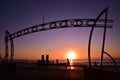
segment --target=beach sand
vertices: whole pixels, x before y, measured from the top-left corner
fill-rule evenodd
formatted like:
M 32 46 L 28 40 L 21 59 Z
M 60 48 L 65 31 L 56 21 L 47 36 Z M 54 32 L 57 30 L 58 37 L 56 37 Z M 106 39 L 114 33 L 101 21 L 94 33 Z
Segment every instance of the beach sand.
M 11 72 L 7 73 L 9 72 L 0 73 L 0 80 L 120 80 L 120 73 L 106 71 L 98 69 L 85 67 L 83 66 L 65 67 L 67 66 L 58 67 L 54 66 L 33 66 L 29 67 L 31 66 L 27 67 L 29 66 L 25 66 L 18 69 L 18 70 L 14 72 Z
M 2 75 L 1 77 L 0 75 L 0 80 L 83 80 L 83 71 L 80 69 L 67 69 L 63 68 L 65 69 L 53 68 L 54 69 L 50 68 L 46 68 L 42 69 L 44 68 L 39 68 L 39 70 L 37 69 L 36 71 L 35 69 L 33 70 L 27 71 L 29 70 L 25 71 L 18 71 L 13 73 L 3 74 Z

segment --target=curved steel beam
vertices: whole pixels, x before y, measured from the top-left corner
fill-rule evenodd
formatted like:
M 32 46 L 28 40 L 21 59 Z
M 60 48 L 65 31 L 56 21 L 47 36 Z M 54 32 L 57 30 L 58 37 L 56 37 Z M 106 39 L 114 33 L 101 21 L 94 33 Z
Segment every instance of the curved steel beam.
M 108 53 L 104 51 L 104 55 L 105 54 L 111 58 L 113 62 L 117 72 L 119 71 L 118 68 L 118 67 L 113 57 Z
M 96 23 L 101 19 L 99 19 L 108 9 L 109 8 L 105 8 L 97 17 L 94 22 L 93 26 L 92 26 L 89 38 L 88 47 L 88 57 L 89 67 L 91 67 L 91 55 L 90 57 L 91 51 L 91 42 L 92 36 L 94 29 L 94 28 L 97 24 Z M 104 27 L 108 26 L 106 25 L 107 21 L 106 17 L 104 21 L 106 23 L 102 25 L 104 26 L 102 27 Z M 107 15 L 106 14 L 106 16 L 107 16 Z
M 103 39 L 102 48 L 101 55 L 101 59 L 100 70 L 102 68 L 103 58 L 104 51 L 105 45 L 106 32 L 107 28 L 107 23 L 108 11 L 108 7 L 104 10 L 105 15 L 105 19 L 104 28 Z
M 7 31 L 5 31 L 5 59 L 9 60 L 8 59 L 9 54 L 8 56 L 9 52 L 9 50 L 8 45 L 9 47 L 8 42 L 7 38 L 8 39 L 9 36 L 11 49 L 10 51 L 11 55 L 10 56 L 10 61 L 14 60 L 13 59 L 14 53 L 14 45 L 13 40 L 10 33 Z
M 69 19 L 67 20 L 62 20 L 50 22 L 37 25 L 26 28 L 18 31 L 12 34 L 11 33 L 11 38 L 14 39 L 18 37 L 33 33 L 41 31 L 54 29 L 63 28 L 78 27 L 92 27 L 93 25 L 98 28 L 102 28 L 105 26 L 103 24 L 105 20 L 103 19 L 99 19 L 95 25 L 92 23 L 94 23 L 96 19 Z M 110 20 L 107 20 L 107 24 L 108 22 L 107 27 L 108 28 L 112 28 L 112 24 L 110 24 L 114 21 Z M 10 39 L 9 35 L 6 39 L 6 40 L 10 40 Z
M 7 31 L 5 31 L 5 56 L 3 59 L 4 62 L 8 62 L 8 56 L 9 50 L 8 47 L 9 49 L 8 44 L 8 40 L 6 38 L 8 38 L 9 34 L 9 32 Z

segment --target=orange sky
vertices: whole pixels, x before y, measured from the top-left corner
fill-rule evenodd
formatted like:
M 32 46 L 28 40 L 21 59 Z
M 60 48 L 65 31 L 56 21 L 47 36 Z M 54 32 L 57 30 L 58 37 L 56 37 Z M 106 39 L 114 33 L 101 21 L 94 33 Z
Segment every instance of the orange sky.
M 94 0 L 90 1 L 80 0 L 75 1 L 73 0 L 68 1 L 66 0 L 54 0 L 54 3 L 49 0 L 39 0 L 35 1 L 33 0 L 29 1 L 29 2 L 24 0 L 22 1 L 17 1 L 17 0 L 13 2 L 9 0 L 8 1 L 2 0 L 0 3 L 0 10 L 2 11 L 0 15 L 0 55 L 4 56 L 5 54 L 4 48 L 5 49 L 4 43 L 5 31 L 8 30 L 11 34 L 20 30 L 22 30 L 25 28 L 43 23 L 43 14 L 44 16 L 44 21 L 45 23 L 55 21 L 66 19 L 78 19 L 93 18 L 95 19 L 103 9 L 107 6 L 109 7 L 108 14 L 108 19 L 114 20 L 112 22 L 113 28 L 111 28 L 107 29 L 106 37 L 105 50 L 105 51 L 109 53 L 115 58 L 120 58 L 120 24 L 119 20 L 120 14 L 120 9 L 119 5 L 120 1 L 108 0 Z M 15 39 L 14 40 L 15 51 L 14 58 L 29 59 L 40 59 L 42 54 L 47 55 L 45 54 L 50 54 L 50 59 L 66 59 L 66 57 L 67 51 L 71 50 L 76 52 L 77 58 L 78 59 L 85 59 L 89 56 L 87 55 L 88 51 L 88 40 L 91 27 L 88 28 L 82 27 L 77 28 L 59 29 L 44 31 L 28 35 L 23 36 Z M 102 42 L 103 28 L 95 28 L 93 35 L 92 41 L 91 56 L 93 58 L 100 58 Z M 102 15 L 100 19 L 104 18 L 106 16 Z

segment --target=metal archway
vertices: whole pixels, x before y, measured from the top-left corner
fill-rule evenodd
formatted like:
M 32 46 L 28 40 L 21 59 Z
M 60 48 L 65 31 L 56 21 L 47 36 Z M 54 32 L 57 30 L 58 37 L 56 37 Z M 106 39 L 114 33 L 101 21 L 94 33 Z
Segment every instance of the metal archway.
M 105 14 L 105 18 L 104 21 L 105 19 L 104 24 L 104 28 L 103 41 L 102 47 L 101 60 L 101 66 L 102 64 L 103 58 L 103 54 L 105 42 L 106 31 L 107 25 L 107 19 L 108 11 L 108 7 L 104 9 L 97 17 L 91 29 L 90 36 L 89 36 L 88 49 L 88 55 L 89 67 L 91 67 L 91 58 L 90 57 L 91 45 L 92 33 L 93 35 L 94 27 L 95 27 L 97 22 L 102 15 Z
M 112 28 L 112 24 L 110 23 L 114 22 L 112 20 L 108 20 L 107 18 L 108 8 L 105 8 L 98 16 L 96 19 L 74 19 L 62 20 L 50 22 L 44 23 L 44 19 L 43 18 L 43 23 L 38 25 L 33 26 L 23 29 L 11 34 L 7 31 L 5 33 L 5 57 L 3 57 L 7 60 L 9 60 L 8 55 L 9 54 L 8 41 L 10 41 L 11 47 L 11 52 L 10 50 L 11 54 L 10 58 L 11 62 L 13 60 L 14 52 L 14 48 L 13 39 L 26 35 L 37 32 L 48 30 L 54 29 L 65 28 L 80 27 L 91 27 L 91 30 L 89 38 L 88 47 L 88 57 L 89 67 L 91 67 L 91 60 L 90 56 L 91 42 L 93 32 L 95 27 L 98 28 L 104 28 L 103 43 L 101 57 L 101 67 L 102 65 L 103 55 L 104 51 L 105 39 L 106 32 L 106 28 Z M 105 13 L 106 13 L 105 15 L 105 19 L 98 19 Z
M 8 48 L 9 44 L 8 46 L 8 40 L 6 38 L 8 38 L 9 37 L 11 49 L 10 50 L 11 53 L 10 58 L 11 63 L 12 62 L 14 54 L 14 45 L 13 40 L 10 33 L 7 31 L 5 31 L 5 55 L 4 59 L 6 59 L 4 60 L 8 62 L 9 57 L 8 59 L 9 53 L 9 46 Z

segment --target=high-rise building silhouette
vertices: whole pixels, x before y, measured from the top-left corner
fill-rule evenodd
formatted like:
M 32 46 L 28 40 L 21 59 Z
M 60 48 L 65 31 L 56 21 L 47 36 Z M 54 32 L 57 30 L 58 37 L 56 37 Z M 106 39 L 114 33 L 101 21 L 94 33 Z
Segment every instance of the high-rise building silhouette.
M 44 55 L 41 55 L 41 61 L 44 61 Z
M 49 55 L 46 55 L 46 64 L 50 63 L 49 62 Z

